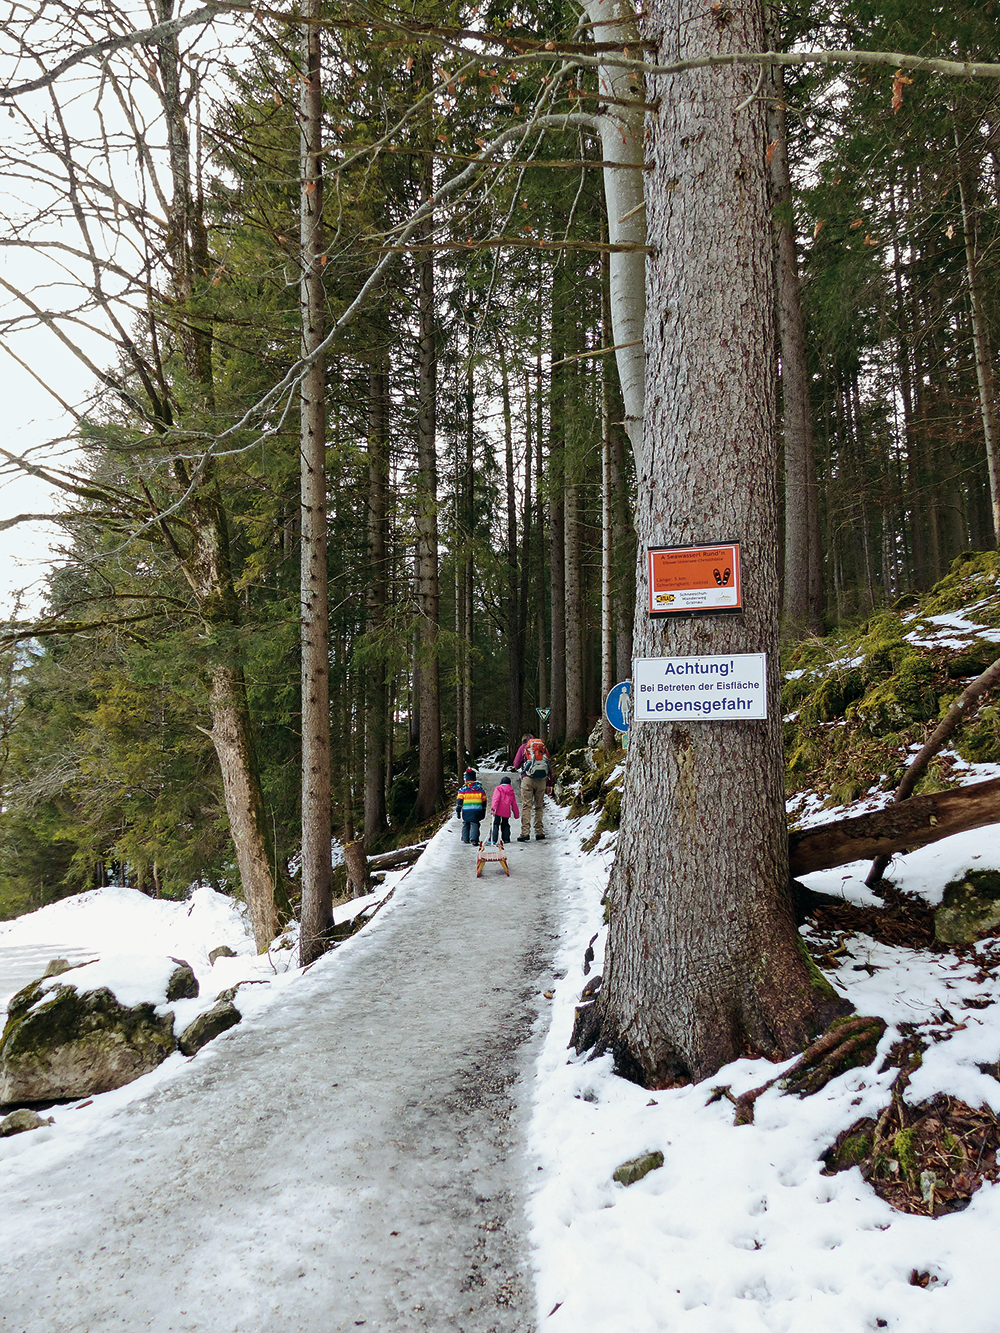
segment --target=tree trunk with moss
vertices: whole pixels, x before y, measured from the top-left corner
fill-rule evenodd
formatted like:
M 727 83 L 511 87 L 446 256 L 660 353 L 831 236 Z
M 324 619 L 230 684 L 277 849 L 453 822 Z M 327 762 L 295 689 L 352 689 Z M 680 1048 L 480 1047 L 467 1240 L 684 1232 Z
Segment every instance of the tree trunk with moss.
M 610 934 L 600 1005 L 599 1048 L 613 1050 L 619 1071 L 649 1086 L 708 1075 L 741 1055 L 783 1059 L 804 1048 L 846 1006 L 808 963 L 796 932 L 789 898 L 778 683 L 778 530 L 773 295 L 763 109 L 752 98 L 755 72 L 706 68 L 659 81 L 648 98 L 662 103 L 647 125 L 653 170 L 647 177 L 647 219 L 652 252 L 647 267 L 645 434 L 638 462 L 640 581 L 647 547 L 738 539 L 742 543 L 745 613 L 735 616 L 652 621 L 639 601 L 635 631 L 636 657 L 754 652 L 767 654 L 769 718 L 761 722 L 639 723 L 630 734 L 623 819 L 609 892 Z M 674 6 L 653 0 L 646 21 L 660 62 L 763 47 L 761 4 L 730 13 L 685 0 Z

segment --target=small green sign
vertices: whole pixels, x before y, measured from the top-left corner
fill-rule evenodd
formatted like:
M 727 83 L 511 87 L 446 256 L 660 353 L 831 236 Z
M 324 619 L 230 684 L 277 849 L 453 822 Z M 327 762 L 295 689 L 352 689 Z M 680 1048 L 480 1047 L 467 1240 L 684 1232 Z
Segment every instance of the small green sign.
M 537 707 L 536 711 L 541 720 L 548 722 L 551 712 L 551 708 L 545 708 Z

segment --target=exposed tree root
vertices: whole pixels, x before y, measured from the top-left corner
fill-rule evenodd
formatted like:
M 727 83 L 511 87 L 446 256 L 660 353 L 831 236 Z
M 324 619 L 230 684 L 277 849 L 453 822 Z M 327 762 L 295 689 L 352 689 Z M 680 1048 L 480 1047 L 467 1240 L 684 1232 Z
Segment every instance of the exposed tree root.
M 734 1124 L 739 1125 L 753 1123 L 755 1102 L 766 1091 L 777 1084 L 786 1092 L 806 1096 L 816 1093 L 835 1077 L 849 1069 L 869 1064 L 874 1058 L 876 1047 L 886 1028 L 884 1021 L 876 1017 L 853 1016 L 835 1020 L 823 1035 L 811 1044 L 791 1068 L 757 1088 L 749 1091 L 736 1098 Z M 719 1094 L 725 1090 L 715 1090 Z

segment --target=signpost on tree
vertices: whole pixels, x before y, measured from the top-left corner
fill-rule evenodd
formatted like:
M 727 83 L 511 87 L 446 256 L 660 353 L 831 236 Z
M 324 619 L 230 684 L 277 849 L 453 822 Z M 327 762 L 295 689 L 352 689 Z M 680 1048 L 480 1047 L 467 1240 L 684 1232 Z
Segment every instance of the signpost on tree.
M 754 93 L 756 74 L 728 66 L 648 79 L 646 206 L 648 228 L 645 415 L 642 443 L 636 451 L 638 541 L 653 556 L 652 575 L 676 586 L 650 587 L 651 596 L 683 594 L 686 604 L 637 600 L 636 657 L 692 663 L 754 656 L 764 706 L 756 720 L 725 722 L 692 713 L 632 729 L 624 790 L 622 822 L 608 895 L 609 935 L 597 1023 L 589 1038 L 614 1053 L 618 1071 L 650 1087 L 706 1077 L 732 1059 L 753 1054 L 781 1060 L 802 1049 L 848 1006 L 807 964 L 793 920 L 789 896 L 778 678 L 778 517 L 773 284 L 764 110 Z M 644 36 L 658 44 L 649 63 L 763 50 L 765 42 L 761 0 L 725 12 L 692 0 L 650 0 L 644 11 Z M 732 588 L 741 605 L 719 605 L 721 592 Z M 729 565 L 720 553 L 739 544 Z M 697 550 L 697 558 L 683 559 L 680 548 Z M 685 564 L 699 577 L 682 577 Z

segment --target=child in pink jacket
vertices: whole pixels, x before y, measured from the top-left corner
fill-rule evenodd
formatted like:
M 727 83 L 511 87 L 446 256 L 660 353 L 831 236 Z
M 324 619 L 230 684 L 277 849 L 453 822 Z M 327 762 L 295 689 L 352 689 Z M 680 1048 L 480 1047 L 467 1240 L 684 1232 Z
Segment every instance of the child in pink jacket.
M 515 793 L 510 778 L 506 776 L 501 778 L 493 793 L 491 808 L 494 817 L 492 826 L 491 839 L 494 844 L 500 836 L 504 842 L 510 841 L 510 825 L 509 821 L 511 813 L 518 819 L 520 813 Z

